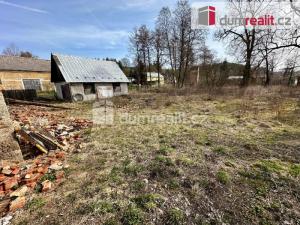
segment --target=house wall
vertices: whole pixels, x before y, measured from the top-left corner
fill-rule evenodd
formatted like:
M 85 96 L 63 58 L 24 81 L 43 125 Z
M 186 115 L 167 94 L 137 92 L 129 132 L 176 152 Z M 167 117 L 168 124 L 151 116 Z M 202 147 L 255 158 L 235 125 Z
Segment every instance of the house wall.
M 62 87 L 62 86 L 66 84 L 65 82 L 60 82 L 62 83 L 55 83 L 54 85 L 54 89 L 56 93 L 58 99 L 63 100 Z
M 74 96 L 76 94 L 80 94 L 84 97 L 84 101 L 92 101 L 96 99 L 96 94 L 90 94 L 86 95 L 84 92 L 84 88 L 82 83 L 77 83 L 79 84 L 72 84 L 70 85 L 71 95 Z
M 119 84 L 121 85 L 121 93 L 118 94 L 120 95 L 127 95 L 128 93 L 128 83 L 123 83 Z
M 124 95 L 128 94 L 128 84 L 126 83 L 122 83 L 120 84 L 121 90 L 122 91 L 113 93 L 113 84 L 111 83 L 95 83 L 95 86 L 96 94 L 85 94 L 84 91 L 83 83 L 72 83 L 71 82 L 70 87 L 71 96 L 73 96 L 76 94 L 80 94 L 84 97 L 84 101 L 92 101 L 97 99 L 98 98 L 114 96 Z M 62 83 L 55 83 L 55 88 L 57 95 L 58 99 L 63 99 L 62 88 L 61 90 L 62 85 L 67 84 L 64 82 L 60 82 Z
M 23 79 L 40 79 L 41 83 L 42 90 L 45 91 L 53 90 L 54 88 L 53 84 L 50 81 L 51 77 L 50 72 L 36 72 L 16 71 L 0 71 L 0 89 L 3 90 L 24 90 Z

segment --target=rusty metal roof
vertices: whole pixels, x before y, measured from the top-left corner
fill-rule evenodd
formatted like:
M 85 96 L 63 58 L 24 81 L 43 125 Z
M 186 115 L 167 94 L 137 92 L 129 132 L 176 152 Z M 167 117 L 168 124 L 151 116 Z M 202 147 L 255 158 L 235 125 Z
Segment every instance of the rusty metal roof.
M 46 60 L 33 58 L 14 56 L 0 56 L 0 71 L 23 71 L 42 72 L 49 72 L 51 71 L 51 67 L 50 60 Z
M 77 83 L 87 82 L 92 83 L 99 82 L 112 83 L 116 82 L 121 83 L 121 82 L 125 83 L 129 82 L 129 81 L 116 62 L 109 61 L 105 61 L 94 59 L 85 58 L 74 56 L 65 55 L 57 54 L 52 54 L 54 59 L 62 74 L 66 82 Z

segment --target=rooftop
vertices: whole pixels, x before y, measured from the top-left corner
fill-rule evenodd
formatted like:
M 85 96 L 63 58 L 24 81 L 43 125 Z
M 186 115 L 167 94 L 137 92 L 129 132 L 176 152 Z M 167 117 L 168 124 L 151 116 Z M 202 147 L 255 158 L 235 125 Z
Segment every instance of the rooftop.
M 116 82 L 123 82 L 125 83 L 129 81 L 116 62 L 109 61 L 105 61 L 94 59 L 86 58 L 75 56 L 66 55 L 58 54 L 52 54 L 52 57 L 58 67 L 64 78 L 66 82 L 78 83 L 85 82 L 93 82 L 91 83 L 100 82 L 107 82 L 111 83 Z
M 51 70 L 50 60 L 46 60 L 33 58 L 14 56 L 0 56 L 0 71 L 23 71 L 42 72 L 50 72 Z

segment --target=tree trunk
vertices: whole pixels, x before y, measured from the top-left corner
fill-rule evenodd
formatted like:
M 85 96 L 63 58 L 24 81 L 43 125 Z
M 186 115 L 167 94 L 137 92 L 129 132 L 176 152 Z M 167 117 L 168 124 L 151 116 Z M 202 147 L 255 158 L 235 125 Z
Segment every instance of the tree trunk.
M 247 57 L 246 62 L 243 73 L 243 79 L 241 85 L 243 87 L 247 87 L 249 85 L 251 76 L 251 53 L 248 53 L 247 51 Z
M 265 84 L 265 86 L 269 86 L 270 84 L 270 76 L 269 65 L 268 58 L 268 54 L 266 54 L 265 63 L 266 61 L 266 78 L 264 86 Z

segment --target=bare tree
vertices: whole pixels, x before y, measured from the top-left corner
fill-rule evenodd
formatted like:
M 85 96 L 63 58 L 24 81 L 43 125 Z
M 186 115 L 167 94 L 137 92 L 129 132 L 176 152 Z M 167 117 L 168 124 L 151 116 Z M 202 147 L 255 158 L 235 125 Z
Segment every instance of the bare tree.
M 160 12 L 156 23 L 156 28 L 160 31 L 162 35 L 163 53 L 162 53 L 165 58 L 166 58 L 168 63 L 169 63 L 171 70 L 171 80 L 175 87 L 176 81 L 175 77 L 176 65 L 175 60 L 176 56 L 176 52 L 175 43 L 174 39 L 172 38 L 174 31 L 174 25 L 171 10 L 167 7 L 163 7 Z
M 134 57 L 134 59 L 137 69 L 137 75 L 136 80 L 137 78 L 137 83 L 140 87 L 141 81 L 141 76 L 144 71 L 144 65 L 142 61 L 142 57 L 141 48 L 139 40 L 139 32 L 137 28 L 135 28 L 130 37 L 130 50 Z
M 2 54 L 8 56 L 20 56 L 20 51 L 18 47 L 13 43 L 11 44 L 3 50 Z
M 220 40 L 224 40 L 228 43 L 228 47 L 237 58 L 240 62 L 244 63 L 243 78 L 241 85 L 242 87 L 248 86 L 251 80 L 253 69 L 254 63 L 258 62 L 256 56 L 262 52 L 258 51 L 258 47 L 261 41 L 263 34 L 261 29 L 257 29 L 256 26 L 250 26 L 244 23 L 242 28 L 240 25 L 228 27 L 220 30 L 216 33 L 216 37 Z M 242 18 L 247 18 L 247 16 L 253 17 L 259 14 L 260 10 L 264 10 L 271 7 L 270 5 L 264 6 L 264 1 L 260 2 L 244 1 L 232 0 L 234 1 L 228 1 L 228 5 L 230 8 L 230 13 L 233 17 Z
M 131 63 L 129 59 L 125 57 L 120 60 L 123 66 L 126 67 L 130 67 Z
M 174 85 L 180 88 L 183 86 L 185 79 L 190 71 L 191 66 L 195 63 L 196 59 L 196 55 L 203 41 L 206 33 L 202 30 L 191 30 L 191 8 L 187 0 L 179 0 L 173 13 L 167 8 L 162 8 L 158 17 L 157 28 L 161 31 L 163 39 L 164 48 L 164 55 L 167 56 L 169 65 L 171 69 L 173 80 Z
M 296 73 L 296 69 L 300 67 L 299 66 L 298 62 L 300 57 L 299 52 L 294 52 L 293 54 L 289 56 L 289 57 L 286 61 L 284 71 L 284 76 L 288 78 L 288 83 L 287 81 L 288 86 L 292 86 L 294 83 L 293 84 L 295 73 Z
M 156 68 L 158 75 L 158 86 L 160 86 L 160 76 L 161 68 L 163 64 L 163 36 L 162 32 L 158 27 L 152 35 L 154 37 L 152 38 L 153 42 L 153 45 L 155 53 L 156 58 L 155 62 Z

